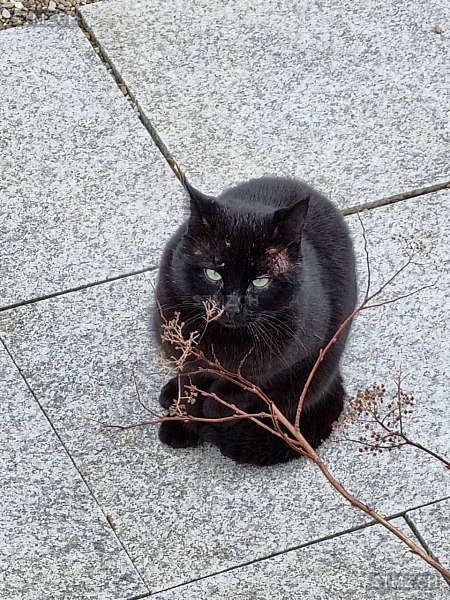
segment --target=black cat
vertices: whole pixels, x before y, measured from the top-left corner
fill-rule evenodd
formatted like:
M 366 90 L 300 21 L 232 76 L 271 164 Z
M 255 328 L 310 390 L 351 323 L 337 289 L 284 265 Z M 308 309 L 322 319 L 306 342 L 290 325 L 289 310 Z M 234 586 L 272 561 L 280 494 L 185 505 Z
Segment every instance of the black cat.
M 237 372 L 241 363 L 241 373 L 263 390 L 293 423 L 298 400 L 308 375 L 319 353 L 356 305 L 356 283 L 353 247 L 346 225 L 337 208 L 319 192 L 303 182 L 286 178 L 260 178 L 232 187 L 216 198 L 203 195 L 185 182 L 190 198 L 190 216 L 168 242 L 160 267 L 156 298 L 154 329 L 160 344 L 161 310 L 168 321 L 179 311 L 186 333 L 201 332 L 200 348 L 208 358 L 216 358 L 228 371 Z M 208 441 L 218 446 L 222 453 L 238 462 L 265 465 L 286 461 L 299 455 L 282 440 L 252 422 L 240 420 L 231 424 L 210 424 L 167 422 L 160 426 L 160 440 L 174 447 L 185 447 Z M 317 447 L 330 433 L 343 408 L 344 394 L 339 364 L 347 336 L 348 329 L 340 337 L 320 366 L 306 397 L 299 427 L 313 447 Z M 191 379 L 201 389 L 214 392 L 220 397 L 250 412 L 264 411 L 265 406 L 256 396 L 222 379 L 196 375 Z M 188 379 L 186 374 L 199 366 L 190 362 L 181 376 L 171 379 L 161 390 L 160 404 L 167 409 Z M 209 397 L 201 397 L 186 409 L 197 416 L 217 417 L 229 414 L 224 407 Z M 203 301 L 210 298 L 225 309 L 223 315 L 205 328 Z M 174 355 L 173 348 L 165 344 L 166 355 Z

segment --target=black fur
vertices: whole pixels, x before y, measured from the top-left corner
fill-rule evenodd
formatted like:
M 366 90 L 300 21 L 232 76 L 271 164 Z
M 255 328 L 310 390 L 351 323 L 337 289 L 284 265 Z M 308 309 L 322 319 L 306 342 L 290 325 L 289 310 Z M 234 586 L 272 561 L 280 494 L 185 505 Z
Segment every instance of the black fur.
M 161 262 L 156 297 L 166 319 L 170 320 L 178 310 L 186 326 L 185 332 L 198 331 L 202 334 L 199 348 L 210 358 L 216 357 L 226 369 L 236 372 L 246 354 L 241 373 L 262 388 L 292 422 L 299 396 L 319 352 L 353 309 L 356 301 L 356 281 L 353 248 L 345 222 L 336 207 L 321 194 L 303 182 L 285 178 L 262 178 L 249 181 L 227 190 L 217 198 L 208 197 L 186 184 L 190 197 L 190 217 L 169 240 Z M 223 454 L 238 462 L 263 465 L 286 461 L 298 455 L 286 443 L 252 422 L 240 421 L 232 424 L 164 423 L 160 429 L 160 440 L 174 447 L 192 446 L 206 440 L 218 446 Z M 340 337 L 320 366 L 306 397 L 300 424 L 301 430 L 315 448 L 328 436 L 343 407 L 344 391 L 339 370 L 339 362 L 347 337 L 348 329 Z M 203 390 L 216 392 L 218 396 L 252 412 L 264 411 L 264 404 L 256 397 L 223 379 L 193 376 L 194 383 Z M 228 414 L 225 408 L 212 399 L 205 396 L 187 410 L 196 416 L 217 417 Z M 160 402 L 167 409 L 188 377 L 184 374 L 168 382 L 161 391 Z M 204 328 L 202 301 L 210 298 L 226 309 L 222 317 Z M 161 321 L 159 308 L 155 306 L 154 330 L 159 342 Z M 223 276 L 220 282 L 210 281 L 204 272 L 210 267 Z M 271 281 L 265 288 L 256 288 L 251 283 L 266 274 Z M 196 367 L 192 362 L 184 368 L 186 374 Z M 166 347 L 166 354 L 173 355 L 173 348 Z

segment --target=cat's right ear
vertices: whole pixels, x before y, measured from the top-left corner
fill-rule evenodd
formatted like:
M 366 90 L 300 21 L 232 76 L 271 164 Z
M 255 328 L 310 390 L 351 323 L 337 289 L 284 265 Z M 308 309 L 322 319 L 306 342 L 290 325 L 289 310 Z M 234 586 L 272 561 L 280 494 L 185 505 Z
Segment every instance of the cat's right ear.
M 310 195 L 295 202 L 290 206 L 281 208 L 275 211 L 273 218 L 273 223 L 274 229 L 273 236 L 283 241 L 287 244 L 296 243 L 300 242 L 302 231 L 304 226 L 309 205 Z
M 202 193 L 191 185 L 185 177 L 184 185 L 189 195 L 190 203 L 189 232 L 191 233 L 198 233 L 199 231 L 211 231 L 212 227 L 215 203 L 215 198 Z

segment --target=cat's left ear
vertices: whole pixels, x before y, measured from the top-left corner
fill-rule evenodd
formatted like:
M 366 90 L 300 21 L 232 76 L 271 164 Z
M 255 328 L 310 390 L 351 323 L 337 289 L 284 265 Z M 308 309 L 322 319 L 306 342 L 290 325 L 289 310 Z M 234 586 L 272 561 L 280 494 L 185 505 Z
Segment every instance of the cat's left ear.
M 287 242 L 288 244 L 294 242 L 300 242 L 302 231 L 304 226 L 309 205 L 310 196 L 308 195 L 307 197 L 297 201 L 292 206 L 283 208 L 276 210 L 273 216 L 273 224 L 274 228 L 273 233 L 273 237 L 281 241 Z
M 213 220 L 215 201 L 214 197 L 204 194 L 192 186 L 185 177 L 184 182 L 184 186 L 189 195 L 190 201 L 190 212 L 189 227 L 191 231 L 199 228 L 210 230 Z

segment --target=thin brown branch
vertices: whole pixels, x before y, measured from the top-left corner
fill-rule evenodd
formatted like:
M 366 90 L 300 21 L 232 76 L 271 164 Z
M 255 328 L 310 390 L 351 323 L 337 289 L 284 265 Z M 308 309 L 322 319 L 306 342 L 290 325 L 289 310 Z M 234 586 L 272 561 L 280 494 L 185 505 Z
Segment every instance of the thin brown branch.
M 360 306 L 354 310 L 352 312 L 338 328 L 333 336 L 324 348 L 319 351 L 319 355 L 314 364 L 310 372 L 299 399 L 298 401 L 294 425 L 295 425 L 296 430 L 299 430 L 299 423 L 302 410 L 306 395 L 318 369 L 324 358 L 331 348 L 337 341 L 340 335 L 362 309 Z
M 420 253 L 420 250 L 416 250 L 411 253 L 406 262 L 385 281 L 380 287 L 367 298 L 367 302 L 371 301 L 373 298 L 377 297 L 382 294 L 382 293 L 394 280 L 398 278 L 400 274 L 404 271 L 413 263 L 413 259 L 416 255 Z
M 253 420 L 257 418 L 270 418 L 270 414 L 264 412 L 256 413 L 246 413 L 242 412 L 242 414 L 235 414 L 225 417 L 211 418 L 197 417 L 190 415 L 173 415 L 175 416 L 163 415 L 159 416 L 157 420 L 139 422 L 126 425 L 113 424 L 109 423 L 101 423 L 102 427 L 107 428 L 113 428 L 123 430 L 127 430 L 140 428 L 152 425 L 157 425 L 162 423 L 171 421 L 186 422 L 215 423 L 220 423 L 236 421 L 246 419 Z M 273 431 L 270 427 L 266 427 L 269 431 Z
M 399 539 L 408 546 L 410 550 L 421 558 L 445 577 L 450 579 L 450 570 L 446 569 L 439 561 L 428 554 L 388 520 L 383 517 L 378 513 L 367 505 L 362 502 L 352 494 L 341 484 L 336 480 L 323 462 L 319 458 L 319 461 L 314 461 L 323 474 L 330 483 L 351 505 L 360 509 L 392 533 Z
M 419 443 L 412 440 L 404 434 L 399 434 L 399 438 L 400 437 L 404 439 L 405 443 L 428 454 L 444 464 L 447 469 L 450 469 L 450 461 L 449 461 L 440 455 Z
M 364 248 L 366 264 L 367 282 L 366 287 L 366 291 L 364 297 L 365 300 L 367 300 L 369 296 L 371 285 L 371 270 L 368 247 L 368 242 L 366 230 L 362 219 L 360 214 L 358 212 L 357 215 L 362 231 L 363 238 L 364 242 Z
M 249 351 L 248 351 L 240 362 L 238 368 L 237 373 L 240 377 L 241 375 L 242 367 L 247 359 L 254 350 L 254 347 L 252 346 Z
M 419 293 L 424 290 L 434 288 L 438 280 L 432 284 L 428 284 L 414 290 L 406 294 L 401 295 L 394 298 L 390 299 L 377 303 L 373 304 L 369 304 L 363 307 L 360 312 L 363 310 L 367 310 L 380 307 L 397 302 L 404 299 L 408 298 Z M 373 294 L 372 297 L 373 299 Z
M 142 401 L 139 389 L 137 383 L 135 375 L 135 366 L 133 365 L 131 376 L 135 391 L 138 402 L 143 408 L 151 414 L 156 417 L 159 417 L 159 415 L 151 409 Z
M 239 373 L 233 373 L 223 368 L 213 352 L 213 361 L 207 358 L 196 345 L 196 339 L 183 340 L 182 331 L 177 318 L 175 321 L 176 335 L 170 340 L 184 356 L 192 356 L 196 359 L 197 367 L 196 372 L 209 373 L 225 379 L 258 396 L 269 409 L 270 413 L 249 414 L 233 404 L 228 403 L 211 392 L 204 393 L 232 410 L 236 418 L 248 419 L 281 438 L 292 448 L 312 460 L 336 491 L 342 495 L 351 505 L 358 508 L 387 529 L 408 546 L 413 553 L 419 556 L 445 577 L 450 578 L 450 572 L 380 514 L 358 499 L 336 480 L 322 460 L 299 430 L 299 420 L 306 394 L 317 371 L 326 354 L 337 341 L 340 335 L 356 316 L 363 310 L 392 303 L 433 286 L 425 286 L 408 294 L 374 304 L 369 303 L 378 297 L 412 262 L 417 252 L 412 252 L 405 264 L 396 271 L 377 291 L 370 293 L 371 279 L 370 264 L 367 245 L 367 236 L 363 225 L 363 234 L 365 243 L 366 261 L 368 268 L 368 284 L 366 293 L 362 302 L 344 321 L 337 329 L 331 340 L 320 351 L 299 399 L 294 423 L 291 423 L 259 387 L 249 381 Z M 171 420 L 219 422 L 233 418 L 225 417 L 221 419 L 208 419 L 186 415 L 187 416 L 171 417 Z M 273 429 L 260 419 L 272 419 Z M 164 321 L 163 328 L 168 325 L 160 309 Z M 419 444 L 412 444 L 418 448 L 423 449 Z M 181 359 L 175 359 L 179 366 Z M 282 431 L 280 425 L 285 428 L 286 432 Z M 374 411 L 375 415 L 378 420 L 378 414 Z
M 319 355 L 316 360 L 311 370 L 298 401 L 295 419 L 295 426 L 298 430 L 301 415 L 306 395 L 315 376 L 317 371 L 325 356 L 336 342 L 341 334 L 350 324 L 358 314 L 368 309 L 381 307 L 404 299 L 435 286 L 435 283 L 423 286 L 403 295 L 374 304 L 369 304 L 372 300 L 380 295 L 390 283 L 392 283 L 412 262 L 413 257 L 420 252 L 415 250 L 410 256 L 404 265 L 397 270 L 391 277 L 374 292 L 370 295 L 370 287 L 368 287 L 365 295 L 360 305 L 354 309 L 338 328 L 330 340 L 324 348 L 319 351 Z M 367 236 L 363 225 L 363 233 L 365 244 L 365 248 L 367 253 Z M 368 277 L 370 280 L 370 264 L 368 270 Z

